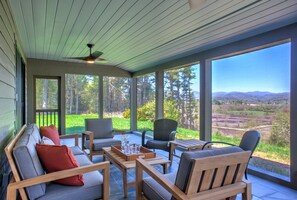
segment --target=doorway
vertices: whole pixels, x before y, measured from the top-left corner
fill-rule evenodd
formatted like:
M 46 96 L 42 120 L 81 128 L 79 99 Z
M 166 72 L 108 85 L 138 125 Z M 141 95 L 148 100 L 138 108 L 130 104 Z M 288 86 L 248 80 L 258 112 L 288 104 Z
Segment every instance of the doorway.
M 61 91 L 61 77 L 56 77 L 34 76 L 34 110 L 35 122 L 38 127 L 44 126 L 55 125 L 60 134 L 61 132 Z

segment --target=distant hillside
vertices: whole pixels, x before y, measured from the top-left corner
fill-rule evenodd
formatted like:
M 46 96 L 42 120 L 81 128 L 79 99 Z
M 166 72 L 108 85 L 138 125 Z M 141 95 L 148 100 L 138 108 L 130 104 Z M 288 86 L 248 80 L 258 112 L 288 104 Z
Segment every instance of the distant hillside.
M 249 103 L 266 102 L 288 102 L 289 100 L 289 93 L 287 92 L 283 93 L 279 93 L 263 92 L 256 91 L 254 92 L 228 92 L 230 93 L 222 92 L 217 92 L 212 94 L 214 100 L 223 101 L 232 101 L 241 100 L 245 101 Z

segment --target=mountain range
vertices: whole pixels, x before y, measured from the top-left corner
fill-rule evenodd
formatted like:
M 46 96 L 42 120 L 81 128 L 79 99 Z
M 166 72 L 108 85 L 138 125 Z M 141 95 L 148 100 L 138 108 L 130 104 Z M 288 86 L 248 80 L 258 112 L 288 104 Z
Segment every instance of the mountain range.
M 253 92 L 216 92 L 212 93 L 212 96 L 214 100 L 226 101 L 243 100 L 251 103 L 256 102 L 265 102 L 269 101 L 273 102 L 278 101 L 283 101 L 288 102 L 290 97 L 290 96 L 289 92 L 278 93 L 266 92 L 255 91 Z M 200 98 L 200 93 L 196 91 L 194 93 L 195 98 L 198 99 Z

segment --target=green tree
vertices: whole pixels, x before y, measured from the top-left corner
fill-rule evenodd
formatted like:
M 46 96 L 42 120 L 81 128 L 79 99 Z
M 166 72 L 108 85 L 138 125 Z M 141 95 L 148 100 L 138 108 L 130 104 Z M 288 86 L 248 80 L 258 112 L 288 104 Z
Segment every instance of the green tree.
M 285 112 L 278 112 L 275 117 L 275 119 L 272 125 L 272 132 L 270 138 L 270 143 L 281 146 L 286 146 L 290 144 L 290 121 L 289 112 L 283 113 Z

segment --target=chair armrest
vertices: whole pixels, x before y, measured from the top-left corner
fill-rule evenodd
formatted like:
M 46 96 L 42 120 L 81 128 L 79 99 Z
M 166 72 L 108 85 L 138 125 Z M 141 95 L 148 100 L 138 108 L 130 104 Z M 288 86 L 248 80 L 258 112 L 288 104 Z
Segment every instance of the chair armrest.
M 145 146 L 144 142 L 145 144 L 145 137 L 146 133 L 150 131 L 152 132 L 154 131 L 147 129 L 149 130 L 144 130 L 142 133 L 142 146 Z
M 136 187 L 137 195 L 140 195 L 142 188 L 141 189 L 143 175 L 142 177 L 142 171 L 144 171 L 148 174 L 165 189 L 172 194 L 175 198 L 179 200 L 188 199 L 188 198 L 183 191 L 182 191 L 172 182 L 168 179 L 161 173 L 150 165 L 144 160 L 142 158 L 138 158 L 136 161 Z
M 175 140 L 176 132 L 177 131 L 172 131 L 169 136 L 169 141 L 171 141 Z
M 85 145 L 84 147 L 86 136 L 88 136 L 90 141 L 89 148 L 91 150 L 93 145 L 94 135 L 94 133 L 90 131 L 84 131 L 86 132 L 82 132 L 82 149 L 85 149 Z
M 78 142 L 79 134 L 70 134 L 68 135 L 60 135 L 60 139 L 74 138 L 75 140 L 75 146 L 78 146 Z
M 109 181 L 110 173 L 110 163 L 107 161 L 96 164 L 93 164 L 79 167 L 50 173 L 36 177 L 16 182 L 12 182 L 8 185 L 7 192 L 12 192 L 15 194 L 17 189 L 19 189 L 27 187 L 38 184 L 56 180 L 73 176 L 93 171 L 102 170 L 103 170 L 103 181 L 104 192 L 108 192 L 108 194 L 104 193 L 104 199 L 108 199 L 109 193 L 109 185 L 110 179 Z M 108 198 L 105 198 L 106 194 Z
M 224 142 L 218 142 L 214 141 L 212 142 L 207 142 L 203 145 L 202 149 L 203 151 L 205 147 L 211 144 L 226 144 L 224 145 L 238 146 L 230 143 Z

